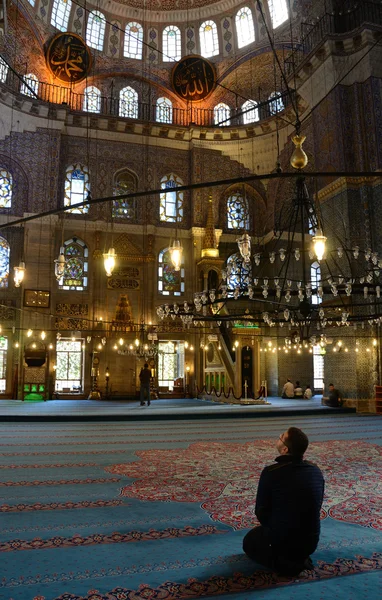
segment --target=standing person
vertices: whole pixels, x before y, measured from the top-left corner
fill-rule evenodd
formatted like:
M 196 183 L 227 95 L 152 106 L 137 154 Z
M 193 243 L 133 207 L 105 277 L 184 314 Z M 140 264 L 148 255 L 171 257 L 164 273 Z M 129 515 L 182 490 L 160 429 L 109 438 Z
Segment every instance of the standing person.
M 287 379 L 286 383 L 284 384 L 281 397 L 285 399 L 286 398 L 294 398 L 294 386 L 290 379 Z
M 150 389 L 151 371 L 148 367 L 148 363 L 144 363 L 144 368 L 142 368 L 139 375 L 140 381 L 140 405 L 143 406 L 145 405 L 145 391 L 146 393 L 148 402 L 148 406 L 150 406 Z
M 249 558 L 273 570 L 282 575 L 295 576 L 305 569 L 313 569 L 313 564 L 309 556 L 316 550 L 320 533 L 320 512 L 324 494 L 324 478 L 318 466 L 302 459 L 309 443 L 306 433 L 295 427 L 291 427 L 278 438 L 276 445 L 279 454 L 275 463 L 264 468 L 260 477 L 257 494 L 255 513 L 261 525 L 248 532 L 243 541 L 243 549 Z
M 329 390 L 328 397 L 323 397 L 323 404 L 330 407 L 341 407 L 343 403 L 343 400 L 342 395 L 340 391 L 334 387 L 333 383 L 329 383 Z
M 304 399 L 311 399 L 313 395 L 313 393 L 309 384 L 307 384 L 304 393 Z

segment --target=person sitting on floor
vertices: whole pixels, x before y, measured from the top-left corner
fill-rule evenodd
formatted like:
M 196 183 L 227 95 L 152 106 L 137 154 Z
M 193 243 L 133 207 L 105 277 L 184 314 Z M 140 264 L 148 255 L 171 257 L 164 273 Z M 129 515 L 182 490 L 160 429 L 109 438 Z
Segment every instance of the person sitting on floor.
M 307 384 L 304 393 L 304 399 L 311 399 L 313 395 L 313 393 L 309 384 Z
M 334 387 L 333 383 L 329 383 L 329 392 L 328 397 L 323 397 L 323 404 L 330 407 L 341 407 L 343 404 L 343 400 L 342 395 L 340 391 Z
M 295 427 L 291 427 L 279 436 L 276 445 L 279 455 L 276 459 L 276 463 L 265 467 L 261 474 L 257 492 L 255 512 L 260 524 L 245 535 L 243 542 L 243 549 L 247 556 L 258 563 L 272 569 L 281 575 L 296 576 L 305 569 L 314 569 L 310 556 L 317 548 L 320 532 L 320 514 L 324 493 L 324 478 L 318 466 L 302 458 L 310 442 L 303 431 Z
M 296 386 L 294 389 L 294 398 L 298 399 L 302 399 L 303 397 L 303 391 L 300 385 L 300 382 L 298 381 L 296 381 Z
M 281 397 L 285 399 L 288 398 L 294 398 L 294 386 L 290 379 L 287 379 L 286 383 L 284 384 Z

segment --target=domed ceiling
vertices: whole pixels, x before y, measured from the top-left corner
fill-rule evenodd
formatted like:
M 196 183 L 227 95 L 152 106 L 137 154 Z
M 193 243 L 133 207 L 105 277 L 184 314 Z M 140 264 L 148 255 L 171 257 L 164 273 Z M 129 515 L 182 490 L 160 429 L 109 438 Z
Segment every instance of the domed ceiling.
M 222 2 L 222 0 L 114 0 L 116 3 L 140 9 L 144 9 L 155 12 L 158 11 L 169 11 L 182 10 L 186 11 L 191 9 L 200 8 L 221 3 L 226 10 L 228 6 L 240 4 L 239 0 L 234 1 Z

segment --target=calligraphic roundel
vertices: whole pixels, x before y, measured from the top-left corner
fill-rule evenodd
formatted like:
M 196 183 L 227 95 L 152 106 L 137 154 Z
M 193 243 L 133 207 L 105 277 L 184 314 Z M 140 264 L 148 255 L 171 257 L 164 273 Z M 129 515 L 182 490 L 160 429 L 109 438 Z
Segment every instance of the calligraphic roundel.
M 65 32 L 56 34 L 49 44 L 46 54 L 46 63 L 53 76 L 63 82 L 70 83 L 77 83 L 84 79 L 90 71 L 92 60 L 91 52 L 85 42 L 79 35 L 72 33 Z
M 194 102 L 198 102 L 207 98 L 215 88 L 216 84 L 216 73 L 214 65 L 204 58 L 197 55 L 191 55 L 182 58 L 174 67 L 172 71 L 172 86 L 177 95 L 184 100 Z

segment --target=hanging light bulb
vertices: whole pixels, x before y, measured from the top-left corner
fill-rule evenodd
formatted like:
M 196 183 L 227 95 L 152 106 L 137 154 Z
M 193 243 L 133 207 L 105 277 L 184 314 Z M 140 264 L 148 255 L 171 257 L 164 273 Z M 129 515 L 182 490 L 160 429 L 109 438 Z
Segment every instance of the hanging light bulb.
M 325 252 L 325 243 L 327 239 L 322 233 L 323 232 L 319 229 L 316 233 L 312 240 L 313 241 L 314 251 L 316 255 L 318 261 L 321 261 Z
M 27 333 L 27 337 L 31 337 L 33 333 L 34 332 L 30 329 L 28 329 Z
M 41 339 L 44 340 L 45 340 L 46 336 L 46 332 L 44 331 L 42 331 L 40 335 Z
M 59 258 L 54 261 L 55 265 L 55 274 L 57 281 L 60 281 L 64 274 L 66 261 L 65 259 L 64 250 L 64 246 L 60 247 Z
M 248 233 L 244 233 L 242 236 L 236 239 L 240 253 L 243 259 L 244 263 L 249 263 L 251 259 L 251 241 L 250 237 Z
M 22 261 L 20 261 L 19 266 L 15 266 L 14 269 L 14 279 L 15 287 L 20 287 L 21 284 L 24 278 L 25 272 L 25 263 Z
M 172 245 L 169 249 L 169 250 L 171 261 L 175 271 L 179 271 L 181 267 L 183 251 L 183 249 L 179 240 L 174 240 L 173 244 Z
M 103 254 L 105 272 L 107 277 L 111 277 L 112 274 L 115 267 L 115 263 L 116 255 L 114 247 L 110 247 L 108 251 L 108 252 Z

